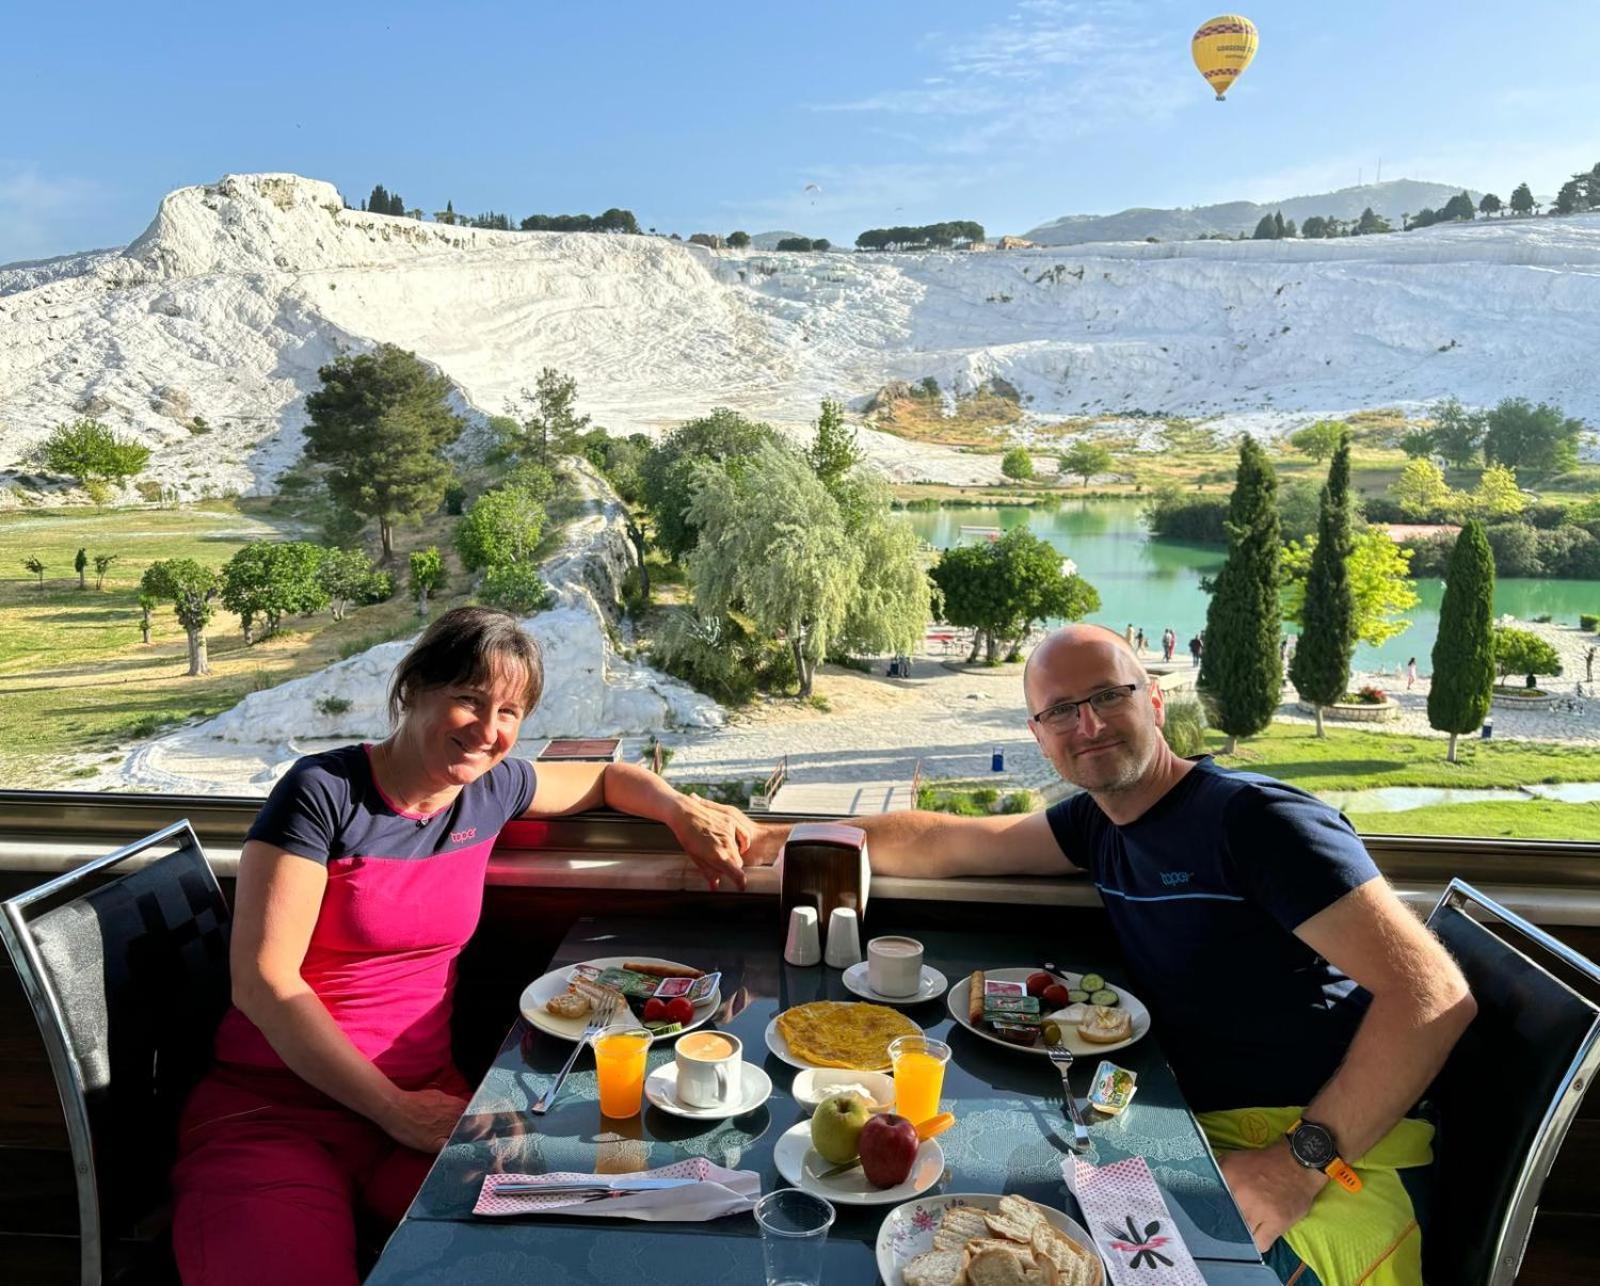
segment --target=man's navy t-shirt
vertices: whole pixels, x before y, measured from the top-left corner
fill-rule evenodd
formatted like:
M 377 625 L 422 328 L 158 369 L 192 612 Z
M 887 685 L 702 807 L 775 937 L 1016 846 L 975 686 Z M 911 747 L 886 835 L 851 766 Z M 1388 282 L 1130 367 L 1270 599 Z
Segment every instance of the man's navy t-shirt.
M 1334 1073 L 1348 1048 L 1370 997 L 1293 934 L 1296 927 L 1379 873 L 1350 824 L 1340 813 L 1299 789 L 1258 774 L 1225 771 L 1205 756 L 1158 802 L 1128 826 L 1112 823 L 1087 792 L 1060 800 L 1046 814 L 1066 858 L 1085 869 L 1100 892 L 1130 969 L 1130 983 L 1151 1010 L 1156 1030 L 1188 1101 L 1195 1110 L 1306 1105 Z

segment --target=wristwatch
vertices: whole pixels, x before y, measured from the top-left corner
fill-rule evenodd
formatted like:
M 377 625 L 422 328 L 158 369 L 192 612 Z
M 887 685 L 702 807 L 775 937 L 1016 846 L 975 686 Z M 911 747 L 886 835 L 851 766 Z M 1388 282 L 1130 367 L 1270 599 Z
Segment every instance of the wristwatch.
M 1349 1192 L 1359 1192 L 1363 1186 L 1360 1177 L 1339 1155 L 1331 1131 L 1324 1125 L 1301 1118 L 1285 1132 L 1291 1154 L 1302 1167 L 1323 1172 Z

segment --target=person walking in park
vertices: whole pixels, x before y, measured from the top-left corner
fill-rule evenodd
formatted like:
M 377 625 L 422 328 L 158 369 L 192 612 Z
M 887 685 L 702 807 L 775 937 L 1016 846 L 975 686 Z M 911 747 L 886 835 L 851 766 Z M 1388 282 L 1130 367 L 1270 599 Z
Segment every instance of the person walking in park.
M 1176 645 L 1176 633 L 1169 625 L 1163 632 L 1162 638 L 1163 652 L 1163 661 L 1169 664 L 1172 660 Z
M 1417 664 L 1416 657 L 1412 656 L 1406 664 L 1406 686 L 1408 691 L 1412 689 L 1417 679 Z
M 1188 647 L 1191 654 L 1193 667 L 1199 668 L 1203 652 L 1203 637 L 1197 633 L 1189 642 Z
M 1586 681 L 1592 684 L 1594 680 L 1594 663 L 1597 648 L 1591 645 L 1587 650 L 1585 659 L 1586 661 Z
M 1147 638 L 1144 630 L 1141 626 L 1136 633 L 1134 642 L 1137 655 L 1142 657 L 1146 650 L 1147 644 Z

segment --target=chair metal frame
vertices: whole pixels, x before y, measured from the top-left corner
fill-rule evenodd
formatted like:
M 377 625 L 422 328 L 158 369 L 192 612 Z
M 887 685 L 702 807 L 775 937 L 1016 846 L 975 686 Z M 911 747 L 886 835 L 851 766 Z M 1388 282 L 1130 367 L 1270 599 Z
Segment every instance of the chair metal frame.
M 188 818 L 184 819 L 0 903 L 0 935 L 12 959 L 39 1026 L 62 1107 L 74 1166 L 80 1236 L 80 1279 L 83 1286 L 100 1286 L 105 1276 L 105 1250 L 95 1145 L 81 1062 L 67 1037 L 61 1003 L 31 931 L 29 910 L 40 903 L 64 904 L 96 877 L 153 848 L 175 843 L 174 853 L 193 849 L 220 899 L 221 889 Z
M 1482 1286 L 1513 1286 L 1528 1244 L 1543 1187 L 1588 1086 L 1600 1068 L 1600 1006 L 1581 996 L 1593 1014 L 1587 1034 L 1561 1080 L 1560 1091 L 1548 1105 L 1532 1146 L 1517 1176 L 1510 1205 L 1503 1213 L 1496 1238 L 1493 1272 Z M 1430 928 L 1441 909 L 1457 909 L 1477 921 L 1470 908 L 1477 908 L 1600 989 L 1600 967 L 1556 938 L 1507 909 L 1459 878 L 1453 878 L 1427 918 Z M 1548 972 L 1538 961 L 1511 942 L 1504 942 L 1505 949 L 1522 956 L 1529 964 Z

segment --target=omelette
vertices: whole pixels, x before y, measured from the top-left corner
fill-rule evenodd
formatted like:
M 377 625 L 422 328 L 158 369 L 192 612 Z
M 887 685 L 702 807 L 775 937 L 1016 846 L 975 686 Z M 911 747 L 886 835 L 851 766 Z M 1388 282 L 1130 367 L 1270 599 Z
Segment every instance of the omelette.
M 888 1046 L 896 1037 L 921 1034 L 921 1028 L 899 1012 L 881 1005 L 825 1001 L 806 1004 L 787 1010 L 776 1019 L 778 1029 L 794 1056 L 815 1066 L 879 1071 L 890 1066 Z

